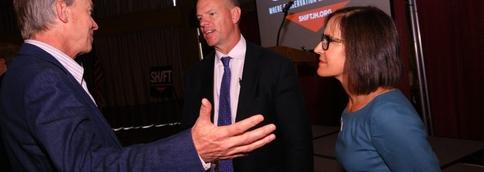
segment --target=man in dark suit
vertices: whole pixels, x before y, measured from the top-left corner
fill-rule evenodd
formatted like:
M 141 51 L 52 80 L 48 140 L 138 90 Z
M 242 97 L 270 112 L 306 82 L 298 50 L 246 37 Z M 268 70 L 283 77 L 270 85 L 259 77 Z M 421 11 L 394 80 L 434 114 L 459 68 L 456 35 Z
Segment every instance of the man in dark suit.
M 90 52 L 93 39 L 93 32 L 99 28 L 90 15 L 92 10 L 92 0 L 14 0 L 14 4 L 23 37 L 25 40 L 15 61 L 11 63 L 3 81 L 0 100 L 0 122 L 7 152 L 14 171 L 185 171 L 204 171 L 210 167 L 210 163 L 220 159 L 228 159 L 241 156 L 274 140 L 275 136 L 271 132 L 276 129 L 274 125 L 267 125 L 258 129 L 246 132 L 250 128 L 263 121 L 262 115 L 234 124 L 237 126 L 217 127 L 210 122 L 211 105 L 205 98 L 199 111 L 200 116 L 193 127 L 174 136 L 147 144 L 122 147 L 110 127 L 101 114 L 82 80 L 83 69 L 73 60 L 78 54 Z
M 233 159 L 231 170 L 238 172 L 277 171 L 312 171 L 313 167 L 311 133 L 310 126 L 304 107 L 303 100 L 294 66 L 291 61 L 272 52 L 247 42 L 241 34 L 238 26 L 241 10 L 236 0 L 198 0 L 196 9 L 201 31 L 207 43 L 215 48 L 215 52 L 208 55 L 200 62 L 196 64 L 186 77 L 184 85 L 185 98 L 183 124 L 187 127 L 191 126 L 196 120 L 198 106 L 200 105 L 198 99 L 205 97 L 214 103 L 213 121 L 219 125 L 226 125 L 224 121 L 228 118 L 229 123 L 247 118 L 254 114 L 259 113 L 265 116 L 266 122 L 273 123 L 278 127 L 276 134 L 278 139 L 257 151 L 251 153 L 244 157 Z M 213 168 L 217 170 L 217 165 L 224 166 L 217 163 Z

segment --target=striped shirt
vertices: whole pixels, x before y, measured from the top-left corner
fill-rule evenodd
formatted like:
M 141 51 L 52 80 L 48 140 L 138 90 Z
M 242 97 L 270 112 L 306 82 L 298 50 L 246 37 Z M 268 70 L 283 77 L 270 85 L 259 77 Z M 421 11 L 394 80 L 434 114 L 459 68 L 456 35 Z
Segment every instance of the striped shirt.
M 31 44 L 37 46 L 51 55 L 65 68 L 66 68 L 69 73 L 73 76 L 82 87 L 86 93 L 90 96 L 91 100 L 96 104 L 95 100 L 94 99 L 87 88 L 86 82 L 84 82 L 83 75 L 84 71 L 83 67 L 78 64 L 75 60 L 67 55 L 61 51 L 57 49 L 52 46 L 42 42 L 36 40 L 28 39 L 29 40 L 25 40 L 25 43 Z

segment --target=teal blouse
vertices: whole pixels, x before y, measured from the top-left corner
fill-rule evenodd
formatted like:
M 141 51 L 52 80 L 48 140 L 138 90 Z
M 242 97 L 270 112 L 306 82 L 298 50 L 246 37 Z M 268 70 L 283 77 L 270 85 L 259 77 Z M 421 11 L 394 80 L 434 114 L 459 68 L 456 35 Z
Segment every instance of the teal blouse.
M 439 163 L 430 145 L 427 140 L 427 135 L 423 124 L 414 108 L 402 93 L 397 88 L 376 97 L 363 108 L 355 112 L 348 112 L 345 108 L 341 118 L 341 130 L 338 136 L 336 146 L 336 155 L 338 160 L 348 172 L 359 171 L 369 171 L 373 172 L 388 171 L 400 171 L 411 172 L 415 171 L 430 172 L 440 171 Z

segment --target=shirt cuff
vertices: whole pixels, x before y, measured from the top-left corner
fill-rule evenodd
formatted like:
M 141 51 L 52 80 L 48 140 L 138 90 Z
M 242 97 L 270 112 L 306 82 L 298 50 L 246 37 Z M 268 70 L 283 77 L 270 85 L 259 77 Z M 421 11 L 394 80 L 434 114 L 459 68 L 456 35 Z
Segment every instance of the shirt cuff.
M 211 167 L 211 163 L 205 163 L 204 161 L 199 154 L 197 154 L 200 160 L 205 171 L 210 169 Z

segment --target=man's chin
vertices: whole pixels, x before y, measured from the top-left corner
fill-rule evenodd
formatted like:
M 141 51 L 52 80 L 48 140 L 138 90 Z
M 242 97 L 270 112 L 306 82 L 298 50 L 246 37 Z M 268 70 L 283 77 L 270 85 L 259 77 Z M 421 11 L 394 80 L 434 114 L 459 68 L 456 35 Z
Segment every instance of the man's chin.
M 89 53 L 90 51 L 91 53 L 92 47 L 90 47 L 88 48 L 87 49 L 82 51 L 77 54 L 77 56 Z
M 207 43 L 207 45 L 212 46 L 213 46 L 217 43 L 214 41 L 206 41 Z
M 205 38 L 207 45 L 212 46 L 214 46 L 217 42 L 217 40 L 213 37 L 205 37 Z

